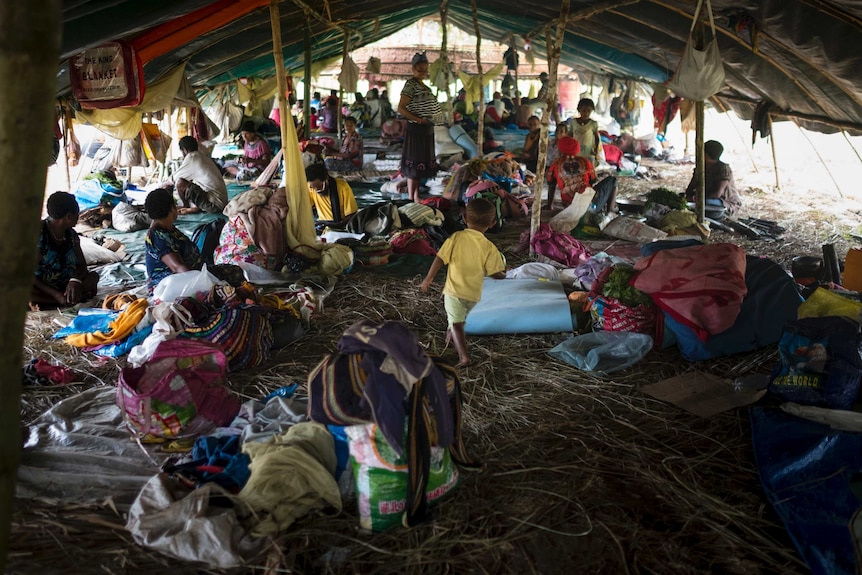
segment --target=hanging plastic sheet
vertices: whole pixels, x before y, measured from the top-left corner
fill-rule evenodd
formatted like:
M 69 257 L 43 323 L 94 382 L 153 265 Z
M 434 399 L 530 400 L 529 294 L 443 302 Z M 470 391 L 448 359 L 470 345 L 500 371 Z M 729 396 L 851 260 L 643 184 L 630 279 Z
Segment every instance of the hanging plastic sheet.
M 346 92 L 355 93 L 357 89 L 357 85 L 360 73 L 359 68 L 350 56 L 348 54 L 344 59 L 342 64 L 341 71 L 338 77 L 339 84 Z

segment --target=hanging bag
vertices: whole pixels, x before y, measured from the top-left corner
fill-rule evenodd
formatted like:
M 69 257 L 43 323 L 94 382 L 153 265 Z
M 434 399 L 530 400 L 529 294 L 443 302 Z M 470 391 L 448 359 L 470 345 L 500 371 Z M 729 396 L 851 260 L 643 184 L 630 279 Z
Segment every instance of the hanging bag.
M 705 0 L 706 8 L 709 15 L 710 26 L 712 30 L 712 40 L 701 50 L 696 49 L 693 35 L 694 29 L 701 19 L 704 0 L 700 0 L 695 11 L 689 36 L 681 59 L 673 77 L 668 83 L 668 88 L 678 95 L 693 101 L 703 101 L 715 94 L 724 86 L 725 74 L 717 42 L 717 38 L 710 0 Z

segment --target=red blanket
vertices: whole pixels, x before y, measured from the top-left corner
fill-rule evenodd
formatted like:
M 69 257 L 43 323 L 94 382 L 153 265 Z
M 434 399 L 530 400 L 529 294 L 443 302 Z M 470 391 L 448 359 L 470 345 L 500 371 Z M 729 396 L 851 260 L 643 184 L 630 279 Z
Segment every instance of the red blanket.
M 705 341 L 712 335 L 723 332 L 734 324 L 747 291 L 745 283 L 745 252 L 736 245 L 723 243 L 664 250 L 642 259 L 635 264 L 635 269 L 639 271 L 630 282 L 633 287 L 648 294 L 661 309 L 676 320 L 692 328 L 700 340 Z

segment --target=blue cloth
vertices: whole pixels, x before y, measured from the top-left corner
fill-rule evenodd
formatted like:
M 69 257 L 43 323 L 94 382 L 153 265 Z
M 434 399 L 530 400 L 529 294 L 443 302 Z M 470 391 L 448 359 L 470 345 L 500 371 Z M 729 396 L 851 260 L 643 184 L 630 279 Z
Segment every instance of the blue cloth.
M 88 333 L 99 331 L 105 332 L 109 331 L 108 324 L 118 316 L 120 312 L 109 310 L 102 310 L 94 307 L 94 311 L 86 314 L 80 313 L 65 327 L 56 332 L 52 337 L 56 339 L 63 338 L 70 335 Z
M 853 539 L 848 526 L 853 515 L 860 508 L 860 501 L 851 491 L 851 483 L 862 471 L 862 434 L 833 430 L 829 426 L 799 418 L 775 408 L 751 407 L 750 411 L 753 444 L 758 472 L 768 499 L 783 522 L 800 555 L 804 558 L 814 575 L 849 575 L 858 573 Z
M 152 332 L 153 326 L 150 325 L 130 335 L 126 339 L 115 344 L 102 346 L 91 351 L 96 355 L 108 357 L 119 357 L 128 353 L 133 347 L 142 343 Z
M 203 264 L 203 259 L 200 251 L 193 241 L 176 228 L 169 230 L 154 227 L 149 229 L 145 240 L 146 252 L 146 265 L 148 280 L 148 290 L 151 295 L 154 288 L 166 277 L 173 275 L 171 269 L 162 261 L 161 257 L 174 253 L 178 255 L 189 269 L 200 270 Z
M 203 481 L 216 483 L 230 491 L 237 492 L 243 488 L 252 474 L 249 469 L 250 457 L 240 451 L 240 435 L 216 437 L 211 436 L 201 437 L 196 440 L 192 452 L 195 466 L 209 466 L 222 467 L 223 471 L 216 473 L 204 472 L 200 474 Z

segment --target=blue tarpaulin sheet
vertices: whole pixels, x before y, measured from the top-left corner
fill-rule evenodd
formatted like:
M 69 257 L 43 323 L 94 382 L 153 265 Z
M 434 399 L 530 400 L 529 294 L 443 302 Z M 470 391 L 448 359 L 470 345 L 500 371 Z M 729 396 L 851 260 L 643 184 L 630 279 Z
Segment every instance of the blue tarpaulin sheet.
M 752 407 L 750 411 L 753 443 L 758 471 L 768 499 L 783 522 L 797 549 L 814 575 L 857 574 L 858 570 L 854 542 L 849 526 L 852 517 L 862 503 L 850 490 L 851 480 L 862 471 L 862 434 L 835 430 L 826 425 L 806 420 L 786 413 L 777 408 Z

